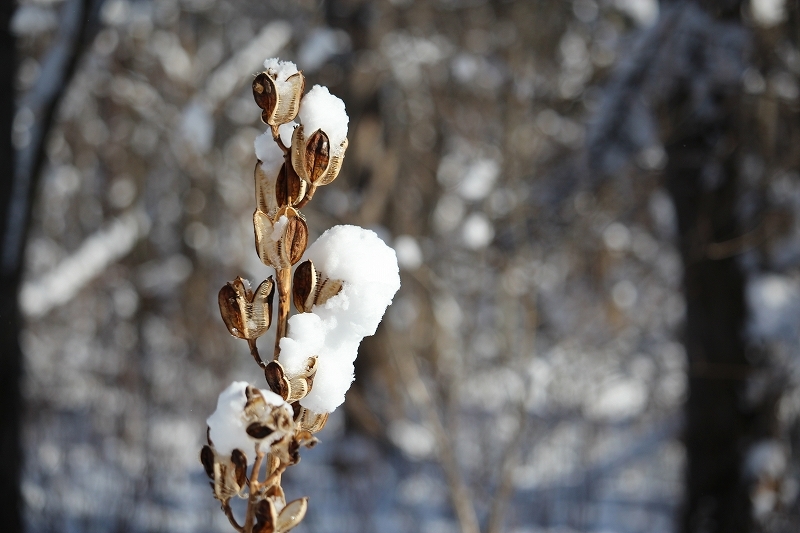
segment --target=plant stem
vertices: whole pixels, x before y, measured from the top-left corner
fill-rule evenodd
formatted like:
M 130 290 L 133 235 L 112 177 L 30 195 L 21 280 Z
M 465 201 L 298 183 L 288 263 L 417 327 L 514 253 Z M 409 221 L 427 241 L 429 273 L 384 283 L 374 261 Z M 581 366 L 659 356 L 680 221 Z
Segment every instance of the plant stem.
M 276 337 L 274 355 L 274 360 L 277 360 L 280 353 L 280 340 L 286 336 L 290 308 L 291 282 L 291 268 L 277 270 L 276 275 L 277 279 L 276 281 L 278 296 L 278 311 Z
M 252 356 L 258 365 L 262 368 L 266 367 L 266 365 L 259 354 L 256 342 L 256 339 L 248 339 L 248 345 Z
M 222 508 L 231 525 L 232 525 L 237 532 L 242 533 L 245 531 L 238 523 L 235 518 L 228 502 L 226 501 L 222 506 Z
M 244 533 L 252 533 L 254 525 L 256 505 L 258 501 L 257 495 L 260 484 L 258 479 L 263 458 L 265 453 L 259 450 L 256 454 L 256 458 L 251 473 L 249 483 L 249 496 L 244 528 Z

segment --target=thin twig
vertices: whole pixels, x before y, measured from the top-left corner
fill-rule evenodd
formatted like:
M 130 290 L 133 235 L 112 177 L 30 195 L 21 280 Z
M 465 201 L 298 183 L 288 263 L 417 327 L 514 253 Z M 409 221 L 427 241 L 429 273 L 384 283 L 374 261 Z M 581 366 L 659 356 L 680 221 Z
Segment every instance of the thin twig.
M 244 529 L 244 533 L 251 533 L 254 525 L 256 505 L 258 501 L 258 490 L 260 484 L 258 480 L 261 464 L 265 453 L 259 449 L 256 453 L 255 461 L 251 473 L 249 483 L 249 494 Z
M 265 368 L 267 365 L 262 359 L 258 350 L 257 345 L 257 339 L 248 339 L 248 345 L 252 356 L 256 362 L 261 368 Z
M 244 533 L 243 526 L 239 525 L 234 516 L 231 508 L 227 501 L 223 503 L 222 508 L 231 525 L 233 526 L 236 531 L 240 533 Z
M 433 430 L 437 445 L 437 452 L 449 486 L 454 509 L 462 533 L 480 533 L 478 518 L 468 489 L 462 477 L 454 450 L 454 446 L 435 408 L 432 397 L 420 375 L 415 356 L 409 353 L 402 356 L 398 355 L 392 335 L 390 334 L 390 352 L 409 393 L 409 396 L 423 414 Z

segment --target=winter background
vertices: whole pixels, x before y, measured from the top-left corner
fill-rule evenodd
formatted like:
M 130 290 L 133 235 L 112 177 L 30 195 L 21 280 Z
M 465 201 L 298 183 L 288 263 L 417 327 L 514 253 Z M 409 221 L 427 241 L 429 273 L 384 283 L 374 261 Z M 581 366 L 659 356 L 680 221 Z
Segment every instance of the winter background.
M 341 174 L 305 208 L 312 241 L 334 224 L 356 224 L 373 230 L 397 252 L 403 284 L 376 335 L 362 342 L 353 386 L 312 449 L 284 476 L 287 499 L 310 496 L 309 513 L 297 532 L 521 533 L 717 531 L 712 510 L 688 526 L 681 517 L 688 497 L 685 408 L 693 374 L 684 345 L 687 311 L 680 226 L 669 175 L 684 136 L 711 147 L 698 166 L 701 194 L 719 192 L 736 176 L 731 215 L 741 226 L 705 253 L 743 272 L 747 321 L 735 341 L 747 346 L 747 364 L 704 367 L 712 379 L 736 381 L 736 408 L 757 410 L 760 423 L 738 443 L 735 483 L 746 484 L 748 531 L 798 531 L 800 385 L 800 65 L 797 1 L 662 2 L 651 0 L 496 1 L 474 0 L 260 0 L 21 0 L 12 22 L 19 52 L 13 142 L 21 155 L 35 142 L 42 121 L 31 108 L 42 76 L 55 75 L 53 52 L 75 35 L 81 8 L 89 9 L 74 75 L 67 81 L 46 139 L 41 178 L 26 249 L 20 304 L 24 317 L 24 465 L 22 485 L 27 532 L 229 532 L 198 458 L 217 395 L 235 379 L 266 386 L 244 343 L 230 337 L 218 314 L 216 293 L 238 274 L 259 281 L 271 273 L 255 255 L 252 232 L 254 141 L 265 129 L 251 93 L 251 79 L 268 56 L 294 61 L 306 74 L 307 85 L 324 84 L 348 106 L 350 143 Z M 719 141 L 721 109 L 731 94 L 740 100 L 736 128 L 749 134 L 734 149 Z M 685 120 L 669 120 L 679 101 Z M 681 132 L 687 123 L 702 133 Z

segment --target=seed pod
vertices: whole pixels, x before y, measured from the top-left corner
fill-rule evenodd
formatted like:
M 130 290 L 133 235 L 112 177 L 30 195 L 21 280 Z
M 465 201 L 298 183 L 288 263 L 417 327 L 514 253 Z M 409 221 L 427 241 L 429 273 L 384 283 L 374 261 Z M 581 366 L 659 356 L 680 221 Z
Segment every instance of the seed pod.
M 284 206 L 294 206 L 300 203 L 306 195 L 307 185 L 295 172 L 291 164 L 284 163 L 277 174 L 273 176 L 264 170 L 263 166 L 259 160 L 255 166 L 254 177 L 257 209 L 269 215 L 275 215 Z
M 317 130 L 306 138 L 302 124 L 294 129 L 291 149 L 292 165 L 300 178 L 308 183 L 309 189 L 306 194 L 308 198 L 312 197 L 316 187 L 329 184 L 338 176 L 348 144 L 347 138 L 337 147 L 330 147 L 328 136 L 323 130 Z
M 332 279 L 322 275 L 314 266 L 312 260 L 307 260 L 298 266 L 294 273 L 293 292 L 293 298 L 296 309 L 300 312 L 310 312 L 314 305 L 322 305 L 332 297 L 339 293 L 343 285 L 341 280 Z
M 200 458 L 201 462 L 208 477 L 212 480 L 214 479 L 214 453 L 212 449 L 209 445 L 204 445 L 201 451 Z
M 293 501 L 287 504 L 277 517 L 276 528 L 275 527 L 277 533 L 284 533 L 296 526 L 302 521 L 306 513 L 308 504 L 308 498 L 304 497 Z
M 329 416 L 329 413 L 315 413 L 303 407 L 299 422 L 300 428 L 308 431 L 312 433 L 318 433 L 325 425 Z
M 285 375 L 282 365 L 277 361 L 272 361 L 265 366 L 265 377 L 271 391 L 279 395 L 285 400 L 289 395 L 290 385 L 289 380 Z
M 299 261 L 305 251 L 308 240 L 308 230 L 306 222 L 297 210 L 291 207 L 283 207 L 272 217 L 260 210 L 256 210 L 253 217 L 254 223 L 256 247 L 259 257 L 265 265 L 271 266 L 277 270 L 288 268 Z
M 265 124 L 276 126 L 292 121 L 296 116 L 299 110 L 301 97 L 305 86 L 305 81 L 302 72 L 297 72 L 291 75 L 284 81 L 278 81 L 277 77 L 266 71 L 257 75 L 254 80 L 252 86 L 255 102 L 262 110 L 262 119 Z
M 218 295 L 218 300 L 221 316 L 231 335 L 245 339 L 256 339 L 265 333 L 271 324 L 272 308 L 274 293 L 274 283 L 271 277 L 263 281 L 253 293 L 248 284 L 241 276 L 232 281 L 223 286 Z
M 246 455 L 236 448 L 229 457 L 222 456 L 209 447 L 204 447 L 201 453 L 201 459 L 207 472 L 213 481 L 212 485 L 215 497 L 224 503 L 240 493 L 244 489 L 246 482 Z M 210 464 L 212 472 L 210 474 L 206 465 Z
M 278 520 L 276 510 L 274 504 L 271 499 L 263 499 L 257 505 L 255 511 L 256 523 L 254 529 L 253 528 L 254 533 L 277 533 L 276 524 Z
M 254 422 L 247 427 L 246 431 L 249 436 L 255 439 L 262 439 L 268 436 L 273 433 L 272 429 L 265 425 L 257 422 Z

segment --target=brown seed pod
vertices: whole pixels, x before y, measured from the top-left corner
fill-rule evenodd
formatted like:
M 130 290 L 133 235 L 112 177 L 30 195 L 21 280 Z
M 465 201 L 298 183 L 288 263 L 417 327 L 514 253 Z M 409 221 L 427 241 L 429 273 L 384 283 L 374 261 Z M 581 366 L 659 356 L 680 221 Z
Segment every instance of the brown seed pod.
M 325 425 L 329 416 L 329 413 L 314 413 L 306 408 L 302 408 L 302 412 L 299 421 L 300 428 L 308 431 L 312 433 L 318 433 Z
M 235 469 L 235 478 L 239 487 L 244 487 L 246 483 L 246 474 L 247 460 L 245 454 L 240 450 L 234 449 L 231 455 L 231 460 Z
M 306 513 L 308 504 L 308 498 L 304 497 L 293 501 L 287 504 L 278 515 L 275 529 L 277 533 L 284 533 L 296 526 L 302 521 Z
M 300 102 L 305 85 L 305 81 L 302 72 L 298 72 L 289 76 L 285 82 L 279 82 L 268 72 L 262 72 L 255 77 L 252 86 L 255 102 L 262 110 L 262 121 L 271 126 L 277 126 L 292 121 L 296 116 L 299 110 Z
M 258 422 L 254 422 L 247 427 L 246 431 L 249 436 L 255 439 L 262 439 L 268 436 L 273 433 L 273 429 L 272 429 L 265 425 Z
M 265 333 L 271 325 L 272 305 L 274 294 L 274 283 L 271 277 L 263 281 L 254 292 L 249 288 L 249 284 L 239 276 L 233 281 L 223 286 L 218 295 L 218 300 L 221 316 L 231 335 L 245 339 L 256 339 Z
M 253 528 L 254 533 L 277 533 L 276 525 L 278 520 L 275 506 L 271 499 L 267 498 L 258 502 L 255 511 L 256 523 L 254 529 Z
M 283 367 L 278 361 L 272 361 L 265 366 L 265 377 L 271 391 L 279 395 L 285 400 L 289 395 L 290 386 L 289 381 L 285 374 Z
M 308 241 L 308 228 L 304 219 L 296 209 L 289 206 L 281 208 L 273 217 L 259 210 L 255 211 L 253 219 L 254 223 L 256 247 L 259 256 L 263 263 L 278 270 L 288 268 L 299 261 L 305 251 Z M 281 217 L 286 217 L 285 222 Z
M 317 130 L 307 137 L 306 136 L 302 124 L 293 131 L 291 152 L 292 164 L 299 177 L 309 184 L 309 189 L 306 194 L 307 198 L 311 198 L 316 187 L 328 184 L 338 176 L 349 141 L 345 138 L 341 145 L 335 149 L 331 147 L 327 134 L 321 130 Z
M 214 479 L 214 453 L 212 449 L 209 445 L 204 445 L 201 451 L 200 458 L 201 462 L 208 477 L 212 480 Z
M 298 312 L 310 312 L 314 305 L 322 305 L 332 297 L 339 293 L 343 285 L 343 281 L 329 278 L 323 275 L 316 269 L 311 260 L 307 260 L 298 266 L 295 271 L 293 283 L 293 301 Z

